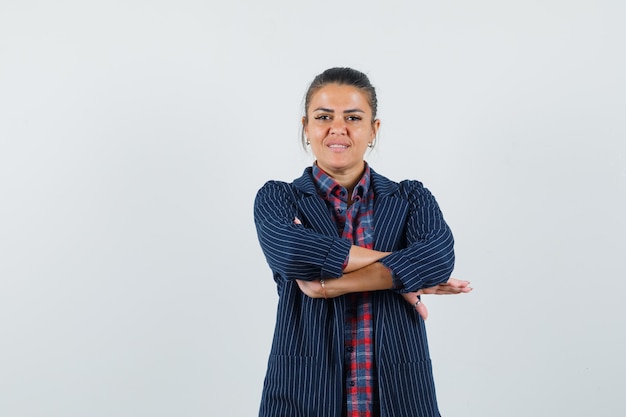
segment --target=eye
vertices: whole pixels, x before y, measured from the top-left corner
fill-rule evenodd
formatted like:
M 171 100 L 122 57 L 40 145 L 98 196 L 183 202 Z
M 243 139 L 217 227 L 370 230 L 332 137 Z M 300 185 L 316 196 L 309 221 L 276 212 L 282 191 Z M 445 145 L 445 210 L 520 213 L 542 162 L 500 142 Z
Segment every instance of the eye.
M 363 118 L 357 115 L 351 115 L 346 117 L 346 119 L 349 121 L 359 121 Z
M 330 116 L 326 114 L 319 114 L 314 117 L 315 120 L 330 120 Z

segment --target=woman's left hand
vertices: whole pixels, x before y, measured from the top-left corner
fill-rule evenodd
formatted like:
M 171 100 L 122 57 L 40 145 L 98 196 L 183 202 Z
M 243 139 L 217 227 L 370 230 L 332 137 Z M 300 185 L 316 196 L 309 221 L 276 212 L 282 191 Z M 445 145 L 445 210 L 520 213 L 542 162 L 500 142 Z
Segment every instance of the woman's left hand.
M 417 292 L 423 294 L 450 295 L 451 294 L 469 293 L 474 289 L 469 286 L 470 282 L 453 278 L 451 278 L 445 283 L 441 284 L 431 287 L 422 289 Z
M 416 292 L 412 292 L 401 294 L 406 301 L 414 306 L 416 310 L 425 321 L 428 316 L 428 310 L 424 303 L 421 300 L 420 296 L 423 294 L 448 295 L 454 294 L 467 293 L 471 292 L 474 288 L 469 287 L 469 281 L 459 280 L 451 277 L 446 283 L 423 289 Z

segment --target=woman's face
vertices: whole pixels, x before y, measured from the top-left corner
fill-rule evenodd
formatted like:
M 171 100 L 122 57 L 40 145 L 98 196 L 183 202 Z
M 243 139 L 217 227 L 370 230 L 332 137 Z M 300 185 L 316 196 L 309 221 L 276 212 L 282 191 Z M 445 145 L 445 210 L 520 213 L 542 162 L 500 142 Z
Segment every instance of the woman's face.
M 304 130 L 317 161 L 318 166 L 331 176 L 350 176 L 359 177 L 362 173 L 364 165 L 363 158 L 369 144 L 373 142 L 380 124 L 379 120 L 372 122 L 372 111 L 369 104 L 367 93 L 353 86 L 333 84 L 328 84 L 320 89 L 311 97 L 307 114 L 307 119 L 303 118 Z

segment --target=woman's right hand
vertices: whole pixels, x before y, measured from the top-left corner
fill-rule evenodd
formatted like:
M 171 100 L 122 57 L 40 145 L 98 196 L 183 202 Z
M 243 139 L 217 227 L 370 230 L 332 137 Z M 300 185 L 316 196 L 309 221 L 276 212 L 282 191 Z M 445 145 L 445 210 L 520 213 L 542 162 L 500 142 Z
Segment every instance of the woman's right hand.
M 308 281 L 296 279 L 296 282 L 302 292 L 306 295 L 311 298 L 326 298 L 327 296 L 324 289 L 321 284 L 319 280 Z

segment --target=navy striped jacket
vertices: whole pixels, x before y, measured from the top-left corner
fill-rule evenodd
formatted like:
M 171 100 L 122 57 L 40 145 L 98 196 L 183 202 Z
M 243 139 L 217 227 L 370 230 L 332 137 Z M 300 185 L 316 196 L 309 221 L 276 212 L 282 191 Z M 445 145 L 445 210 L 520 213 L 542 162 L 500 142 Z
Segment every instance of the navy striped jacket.
M 309 298 L 300 291 L 295 279 L 313 280 L 323 278 L 340 277 L 352 243 L 339 237 L 325 202 L 318 196 L 309 168 L 291 184 L 270 180 L 258 191 L 254 205 L 254 218 L 260 244 L 272 271 L 279 295 L 276 326 L 264 384 L 259 415 L 263 417 L 341 417 L 344 387 L 343 368 L 344 296 L 326 300 Z M 394 182 L 371 170 L 375 196 L 374 217 L 375 250 L 394 252 L 381 260 L 403 284 L 402 292 L 414 291 L 445 282 L 449 279 L 454 263 L 453 237 L 432 194 L 418 181 Z M 376 369 L 378 374 L 381 417 L 439 417 L 424 323 L 413 307 L 394 291 L 373 292 L 374 338 Z M 301 226 L 294 223 L 295 217 L 301 220 Z

